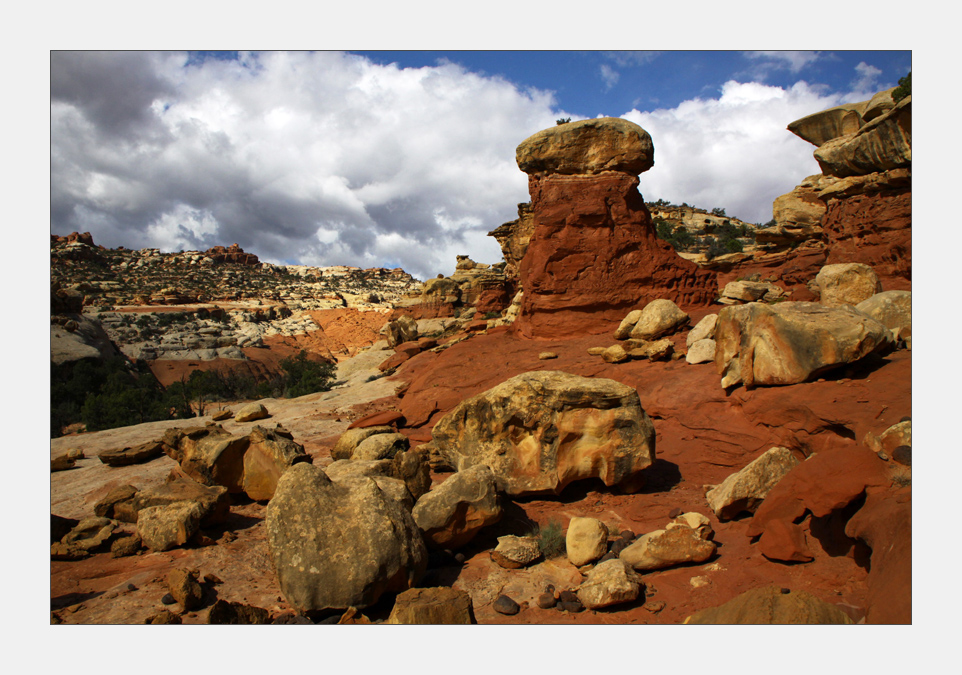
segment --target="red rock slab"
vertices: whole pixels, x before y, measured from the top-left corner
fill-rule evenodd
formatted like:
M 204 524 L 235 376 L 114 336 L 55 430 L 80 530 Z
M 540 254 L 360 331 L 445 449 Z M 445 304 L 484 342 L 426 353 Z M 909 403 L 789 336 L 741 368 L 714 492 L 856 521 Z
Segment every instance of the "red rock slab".
M 891 482 L 885 471 L 885 463 L 876 454 L 853 442 L 848 445 L 819 453 L 798 465 L 779 481 L 759 507 L 751 521 L 747 534 L 751 537 L 762 536 L 769 528 L 770 523 L 781 520 L 783 524 L 799 521 L 808 510 L 816 517 L 828 516 L 834 511 L 843 508 L 861 496 L 867 488 L 887 485 Z
M 869 586 L 866 622 L 873 624 L 910 624 L 912 620 L 912 523 L 911 487 L 896 490 L 870 490 L 864 505 L 848 522 L 845 532 L 848 536 L 862 540 L 872 549 L 870 570 L 867 581 Z
M 347 429 L 364 428 L 375 426 L 385 426 L 389 425 L 397 428 L 405 423 L 405 417 L 400 411 L 394 410 L 385 411 L 369 414 L 356 420 L 349 425 Z
M 760 552 L 770 560 L 786 562 L 809 562 L 813 560 L 814 556 L 808 546 L 804 531 L 799 525 L 783 520 L 771 520 L 758 542 Z
M 396 354 L 405 353 L 410 357 L 420 353 L 423 349 L 418 341 L 410 341 L 408 342 L 399 343 L 394 349 Z

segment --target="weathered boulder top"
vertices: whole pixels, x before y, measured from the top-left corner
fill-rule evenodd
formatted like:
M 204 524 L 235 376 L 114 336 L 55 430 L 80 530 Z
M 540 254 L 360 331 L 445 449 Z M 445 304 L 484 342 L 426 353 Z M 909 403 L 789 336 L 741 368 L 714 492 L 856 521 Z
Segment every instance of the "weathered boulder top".
M 650 135 L 643 128 L 625 119 L 605 117 L 566 123 L 540 131 L 529 137 L 518 146 L 516 153 L 517 164 L 522 171 L 530 175 L 557 174 L 592 174 L 607 171 L 615 171 L 638 175 L 654 165 L 654 148 Z

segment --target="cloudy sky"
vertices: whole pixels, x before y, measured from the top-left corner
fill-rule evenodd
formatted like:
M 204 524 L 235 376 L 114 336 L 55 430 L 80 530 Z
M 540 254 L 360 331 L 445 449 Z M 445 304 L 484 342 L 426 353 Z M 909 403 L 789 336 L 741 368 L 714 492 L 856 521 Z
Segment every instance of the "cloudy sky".
M 401 267 L 420 278 L 453 272 L 456 254 L 468 254 L 480 262 L 498 263 L 501 249 L 486 233 L 516 216 L 517 203 L 527 201 L 526 176 L 515 166 L 515 148 L 523 139 L 565 117 L 620 116 L 642 125 L 653 137 L 656 165 L 641 177 L 640 190 L 648 201 L 661 199 L 726 210 L 729 215 L 760 224 L 770 219 L 772 201 L 818 170 L 810 145 L 785 130 L 789 121 L 893 86 L 911 69 L 911 52 L 562 52 L 467 51 L 463 52 L 52 52 L 50 57 L 51 233 L 90 231 L 97 244 L 178 251 L 237 243 L 266 262 Z

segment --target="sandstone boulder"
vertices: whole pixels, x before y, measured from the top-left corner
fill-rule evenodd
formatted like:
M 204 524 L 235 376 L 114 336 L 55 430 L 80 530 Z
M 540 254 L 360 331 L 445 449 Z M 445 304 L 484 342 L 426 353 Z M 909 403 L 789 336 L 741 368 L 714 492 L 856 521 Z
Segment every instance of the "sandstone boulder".
M 195 570 L 190 570 L 183 568 L 175 568 L 168 573 L 166 581 L 169 591 L 174 600 L 186 611 L 190 611 L 200 606 L 203 598 L 203 591 L 198 579 L 199 573 Z
M 731 519 L 744 512 L 753 512 L 778 481 L 800 462 L 788 448 L 780 447 L 773 447 L 754 460 L 738 472 L 731 474 L 723 482 L 706 493 L 708 504 L 719 518 L 725 520 Z
M 687 527 L 674 527 L 644 534 L 620 553 L 619 558 L 636 570 L 643 571 L 654 570 L 692 562 L 700 563 L 706 561 L 714 555 L 716 548 L 715 543 L 702 538 L 697 530 Z
M 377 434 L 389 434 L 394 432 L 394 428 L 387 425 L 380 426 L 369 426 L 349 429 L 340 436 L 331 451 L 331 455 L 334 460 L 344 460 L 351 459 L 359 444 L 365 440 Z
M 125 509 L 122 507 L 115 510 L 118 504 L 129 502 L 138 492 L 137 488 L 130 485 L 121 485 L 111 490 L 108 494 L 95 504 L 94 509 L 95 516 L 106 518 L 114 518 L 127 522 L 135 522 L 137 513 L 133 513 L 133 518 L 129 520 L 125 516 Z M 127 508 L 126 513 L 132 513 Z
M 631 332 L 642 316 L 642 309 L 635 309 L 628 313 L 624 319 L 623 319 L 614 333 L 614 338 L 618 340 L 623 340 L 628 338 Z
M 629 334 L 631 338 L 647 340 L 652 340 L 676 332 L 689 322 L 690 317 L 684 312 L 672 301 L 668 299 L 657 299 L 647 304 L 642 310 L 641 315 Z
M 161 506 L 151 506 L 139 510 L 137 524 L 138 533 L 144 545 L 153 551 L 164 551 L 186 544 L 199 529 L 202 515 L 201 509 L 196 502 L 181 501 Z
M 302 462 L 310 462 L 311 458 L 305 451 L 303 446 L 295 442 L 288 432 L 267 429 L 255 425 L 248 436 L 249 444 L 243 458 L 243 473 L 241 488 L 252 500 L 265 501 L 272 497 L 281 475 L 293 465 Z
M 642 408 L 636 390 L 612 380 L 581 377 L 558 371 L 539 371 L 518 375 L 487 391 L 463 401 L 437 423 L 432 432 L 434 451 L 450 466 L 460 471 L 477 464 L 486 464 L 494 473 L 500 489 L 512 495 L 558 492 L 573 481 L 598 477 L 608 486 L 631 483 L 643 469 L 654 461 L 654 427 Z
M 856 133 L 863 124 L 862 114 L 867 107 L 867 102 L 846 104 L 808 115 L 789 124 L 788 130 L 803 139 L 817 146 L 821 146 L 830 140 Z
M 758 303 L 727 307 L 720 312 L 716 334 L 715 368 L 722 377 L 721 385 L 727 388 L 741 383 L 747 386 L 793 384 L 806 381 L 838 366 L 855 362 L 867 356 L 884 351 L 892 346 L 891 334 L 882 324 L 850 307 L 825 307 L 817 303 L 787 302 L 769 306 Z
M 714 337 L 718 316 L 717 314 L 708 314 L 701 319 L 689 332 L 686 338 L 686 346 L 690 348 L 696 341 L 707 339 L 711 339 Z
M 409 441 L 407 437 L 398 433 L 383 433 L 372 435 L 360 442 L 355 449 L 351 459 L 360 460 L 369 460 L 392 459 L 399 453 L 409 449 Z
M 709 339 L 704 339 L 696 342 L 691 345 L 686 355 L 686 361 L 690 364 L 697 364 L 710 362 L 714 362 L 716 349 L 716 341 Z
M 911 166 L 911 95 L 898 103 L 891 109 L 861 126 L 856 132 L 843 135 L 822 144 L 814 154 L 824 174 L 841 177 L 861 175 Z
M 574 517 L 570 520 L 566 536 L 566 548 L 568 560 L 578 568 L 592 562 L 604 556 L 607 551 L 608 530 L 604 523 L 594 518 Z
M 386 624 L 417 625 L 426 625 L 473 624 L 477 622 L 474 617 L 472 601 L 470 595 L 464 591 L 446 587 L 434 587 L 430 588 L 412 588 L 398 595 Z
M 839 608 L 825 602 L 805 591 L 781 589 L 773 586 L 750 590 L 720 606 L 700 611 L 688 618 L 684 623 L 693 625 L 704 624 L 720 625 L 769 624 L 853 624 L 851 618 Z
M 234 418 L 235 422 L 242 423 L 263 419 L 270 416 L 269 412 L 263 404 L 255 402 L 244 406 L 236 413 Z
M 403 481 L 394 476 L 391 460 L 337 460 L 324 469 L 325 474 L 334 482 L 340 485 L 355 486 L 362 484 L 367 479 L 373 480 L 385 496 L 392 499 L 409 511 L 414 508 L 415 500 Z
M 118 502 L 113 505 L 115 515 L 132 513 L 134 519 L 126 522 L 139 522 L 139 513 L 148 507 L 165 506 L 181 502 L 189 502 L 195 504 L 199 509 L 201 525 L 205 527 L 223 524 L 229 515 L 230 498 L 226 488 L 222 486 L 206 486 L 186 477 L 176 477 L 162 485 L 138 491 L 128 502 Z
M 487 465 L 475 465 L 453 475 L 418 500 L 411 514 L 426 538 L 440 548 L 455 549 L 465 545 L 476 535 L 479 530 L 500 520 L 502 512 L 495 476 Z
M 898 337 L 911 337 L 912 319 L 912 298 L 911 291 L 894 290 L 877 293 L 855 305 L 857 310 L 875 319 L 892 331 Z
M 636 600 L 641 593 L 642 579 L 630 566 L 620 559 L 615 558 L 600 563 L 591 570 L 583 583 L 577 588 L 576 593 L 579 600 L 587 609 L 599 609 Z
M 267 509 L 266 522 L 269 547 L 282 592 L 289 603 L 303 613 L 352 607 L 363 608 L 375 603 L 384 592 L 401 592 L 415 585 L 427 567 L 427 552 L 420 531 L 412 517 L 393 500 L 385 497 L 373 480 L 362 480 L 356 485 L 339 485 L 330 480 L 321 469 L 307 463 L 299 463 L 291 467 L 281 478 Z
M 769 282 L 734 281 L 728 283 L 722 291 L 721 295 L 724 300 L 725 298 L 745 302 L 753 302 L 761 300 L 770 301 L 784 296 L 784 290 Z
M 826 306 L 833 307 L 847 304 L 855 306 L 882 291 L 881 282 L 870 266 L 859 263 L 843 263 L 823 266 L 816 276 L 815 281 L 820 293 L 820 303 Z
M 498 538 L 498 545 L 491 551 L 490 556 L 492 560 L 502 567 L 508 569 L 516 569 L 524 567 L 532 563 L 543 556 L 537 539 L 533 537 L 521 537 L 513 535 L 506 535 Z
M 393 348 L 400 344 L 408 342 L 416 341 L 418 337 L 418 329 L 416 321 L 411 317 L 406 315 L 402 315 L 396 319 L 385 324 L 382 333 L 387 340 L 389 347 Z M 430 282 L 436 280 L 430 280 L 425 285 L 425 293 Z
M 603 360 L 607 363 L 621 363 L 627 361 L 629 358 L 628 354 L 621 345 L 614 345 L 604 350 L 604 351 L 601 355 Z
M 244 457 L 249 447 L 250 441 L 247 435 L 233 435 L 218 425 L 200 427 L 171 429 L 165 432 L 163 439 L 164 451 L 173 459 L 179 463 L 181 468 L 186 475 L 204 485 L 221 485 L 233 493 L 243 492 Z
M 650 135 L 638 125 L 621 118 L 598 118 L 566 123 L 537 132 L 519 145 L 516 154 L 517 165 L 527 174 L 592 174 L 607 171 L 617 171 L 637 175 L 651 168 L 654 163 L 654 150 Z
M 110 538 L 117 526 L 115 522 L 109 519 L 100 517 L 90 517 L 82 520 L 61 539 L 62 543 L 68 546 L 90 552 L 100 547 Z
M 156 440 L 144 443 L 137 446 L 111 449 L 100 453 L 99 458 L 101 462 L 113 467 L 124 466 L 146 462 L 156 458 L 164 454 L 164 447 L 161 441 Z
M 868 431 L 863 439 L 863 444 L 875 453 L 881 453 L 891 458 L 896 449 L 903 446 L 912 447 L 912 424 L 910 420 L 906 420 L 893 425 L 878 435 Z

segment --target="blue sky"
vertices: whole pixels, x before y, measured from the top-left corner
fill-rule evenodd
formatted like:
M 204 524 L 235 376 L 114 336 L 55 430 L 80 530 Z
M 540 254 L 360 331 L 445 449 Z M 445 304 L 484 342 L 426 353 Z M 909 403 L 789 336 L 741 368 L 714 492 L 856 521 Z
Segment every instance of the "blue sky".
M 51 232 L 88 231 L 102 245 L 187 250 L 237 243 L 265 261 L 302 264 L 401 267 L 420 278 L 453 272 L 456 255 L 467 254 L 479 262 L 498 263 L 501 249 L 486 233 L 516 216 L 517 203 L 528 200 L 526 176 L 514 164 L 515 147 L 525 138 L 564 117 L 622 116 L 649 130 L 655 146 L 655 167 L 641 176 L 640 190 L 646 199 L 724 208 L 728 214 L 757 224 L 770 220 L 772 201 L 818 170 L 812 146 L 785 130 L 792 120 L 844 102 L 863 100 L 895 84 L 911 67 L 911 52 L 680 52 L 530 51 L 250 52 L 54 52 L 50 60 Z

